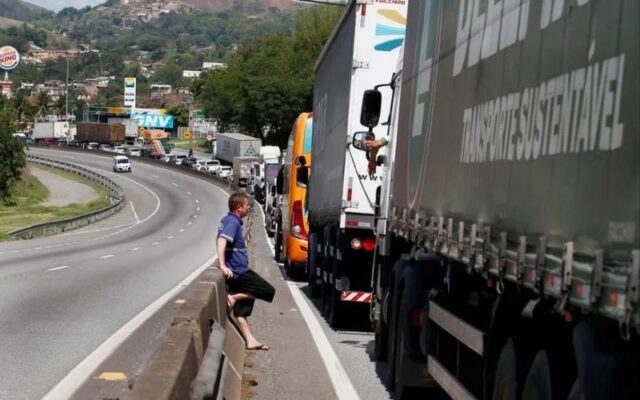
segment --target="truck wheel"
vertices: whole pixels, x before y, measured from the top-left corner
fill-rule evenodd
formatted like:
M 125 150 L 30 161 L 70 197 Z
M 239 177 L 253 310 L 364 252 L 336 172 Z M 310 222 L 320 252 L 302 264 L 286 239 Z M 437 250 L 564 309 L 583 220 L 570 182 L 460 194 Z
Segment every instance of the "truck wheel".
M 282 262 L 281 257 L 282 259 L 282 234 L 280 230 L 280 224 L 276 222 L 275 229 L 275 241 L 274 245 L 275 255 L 275 260 L 278 262 Z
M 328 322 L 331 328 L 336 329 L 341 327 L 343 318 L 344 310 L 344 306 L 341 302 L 340 297 L 340 292 L 333 288 L 330 291 L 329 307 L 328 318 Z
M 409 313 L 407 301 L 403 295 L 399 311 L 397 321 L 397 335 L 395 355 L 394 359 L 395 367 L 395 394 L 394 398 L 397 400 L 405 400 L 418 398 L 422 398 L 421 394 L 425 391 L 424 389 L 412 387 L 406 384 L 405 361 L 408 357 L 405 348 L 406 335 L 407 335 L 406 317 Z
M 555 399 L 551 376 L 551 368 L 548 355 L 545 350 L 540 350 L 537 354 L 529 370 L 526 381 L 524 386 L 522 400 L 550 400 Z
M 379 320 L 375 322 L 376 326 L 374 326 L 374 357 L 376 361 L 387 361 L 387 348 L 388 343 L 386 327 L 382 317 Z
M 384 379 L 386 387 L 391 390 L 395 389 L 396 379 L 395 380 L 396 370 L 395 372 L 396 364 L 396 352 L 397 348 L 395 343 L 396 339 L 397 323 L 397 315 L 399 311 L 397 306 L 398 300 L 397 295 L 395 290 L 390 292 L 391 299 L 388 329 L 387 332 L 387 347 L 388 351 L 387 358 L 387 365 Z
M 308 269 L 308 276 L 307 274 L 309 293 L 312 298 L 314 298 L 318 297 L 320 293 L 319 286 L 317 283 L 315 273 L 316 275 L 315 269 L 313 266 L 309 265 L 307 269 Z
M 492 398 L 494 400 L 515 400 L 520 398 L 530 360 L 526 346 L 522 341 L 514 338 L 509 338 L 501 350 L 496 369 Z

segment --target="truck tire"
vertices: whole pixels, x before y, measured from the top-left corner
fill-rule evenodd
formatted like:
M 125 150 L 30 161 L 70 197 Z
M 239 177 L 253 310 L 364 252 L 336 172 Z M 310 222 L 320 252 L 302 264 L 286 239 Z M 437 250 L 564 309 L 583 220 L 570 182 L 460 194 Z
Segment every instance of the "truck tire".
M 405 350 L 406 330 L 406 324 L 402 323 L 401 319 L 397 319 L 397 336 L 395 354 L 394 360 L 395 364 L 394 373 L 395 371 L 395 392 L 394 399 L 399 400 L 406 400 L 420 398 L 427 398 L 422 394 L 426 393 L 426 389 L 411 387 L 406 384 L 404 360 L 408 357 Z M 408 306 L 405 296 L 401 296 L 401 298 L 398 316 L 401 317 L 409 313 Z
M 375 322 L 376 326 L 374 326 L 374 359 L 377 361 L 386 361 L 387 359 L 388 342 L 387 335 L 387 329 L 385 324 L 383 318 L 381 318 Z
M 521 396 L 527 371 L 530 363 L 530 358 L 528 349 L 524 341 L 513 337 L 508 339 L 502 349 L 498 360 L 494 382 L 492 400 L 517 400 Z
M 340 297 L 340 293 L 335 287 L 335 283 L 330 285 L 329 292 L 329 300 L 327 318 L 329 324 L 331 328 L 336 329 L 342 326 L 345 311 L 345 305 L 341 303 Z M 339 263 L 341 262 L 334 258 L 334 262 L 333 271 L 334 283 L 337 278 L 337 273 L 339 269 Z
M 317 249 L 317 237 L 313 232 L 309 236 L 308 247 L 307 268 L 306 266 L 307 274 L 307 279 L 308 283 L 309 293 L 311 297 L 319 297 L 320 289 L 317 283 L 316 271 L 318 258 Z
M 391 302 L 389 310 L 389 315 L 387 335 L 387 367 L 385 371 L 384 382 L 388 389 L 391 390 L 395 389 L 395 385 L 396 381 L 395 377 L 396 373 L 395 371 L 396 365 L 396 352 L 397 348 L 395 344 L 396 338 L 398 306 L 398 297 L 395 289 L 390 288 L 389 298 Z
M 522 400 L 553 400 L 558 399 L 553 387 L 551 365 L 548 354 L 545 350 L 539 350 L 531 365 L 524 385 Z
M 282 257 L 282 233 L 280 227 L 281 227 L 280 223 L 277 222 L 275 226 L 275 236 L 274 247 L 275 253 L 274 257 L 277 262 L 283 262 Z

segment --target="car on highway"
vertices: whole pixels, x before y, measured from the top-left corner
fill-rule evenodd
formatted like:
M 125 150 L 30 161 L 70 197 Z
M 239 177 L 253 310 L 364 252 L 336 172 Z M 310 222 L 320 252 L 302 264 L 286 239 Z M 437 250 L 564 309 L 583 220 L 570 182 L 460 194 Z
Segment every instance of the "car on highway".
M 109 152 L 114 152 L 114 148 L 112 145 L 103 143 L 99 145 L 99 150 Z
M 186 157 L 183 161 L 182 161 L 180 165 L 184 167 L 189 168 L 195 169 L 195 165 L 198 159 Z
M 221 165 L 220 161 L 216 160 L 208 160 L 202 165 L 201 170 L 208 173 L 212 173 L 212 174 L 219 170 L 221 166 Z
M 100 145 L 99 143 L 95 142 L 90 142 L 86 145 L 86 149 L 92 150 L 96 150 L 99 149 Z
M 180 165 L 184 162 L 183 161 L 187 159 L 187 155 L 182 154 L 178 154 L 176 155 L 175 156 L 175 160 L 174 160 L 176 165 Z
M 131 164 L 129 159 L 126 156 L 122 155 L 117 155 L 113 157 L 113 171 L 116 172 L 131 172 L 132 170 Z
M 232 167 L 228 166 L 220 166 L 214 173 L 213 171 L 213 175 L 223 179 L 225 179 L 229 180 L 232 176 L 233 172 Z
M 142 154 L 141 148 L 137 147 L 133 147 L 126 149 L 126 154 L 129 156 L 140 157 Z
M 115 153 L 125 155 L 126 153 L 126 148 L 123 146 L 116 146 L 112 148 Z

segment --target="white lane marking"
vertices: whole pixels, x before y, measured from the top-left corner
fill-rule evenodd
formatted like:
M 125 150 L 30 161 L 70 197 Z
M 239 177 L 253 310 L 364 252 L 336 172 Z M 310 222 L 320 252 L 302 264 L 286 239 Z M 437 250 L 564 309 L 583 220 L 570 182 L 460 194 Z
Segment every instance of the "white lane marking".
M 360 398 L 339 358 L 334 351 L 319 322 L 303 296 L 301 289 L 292 282 L 287 282 L 287 285 L 300 313 L 305 321 L 322 359 L 334 388 L 338 399 L 350 399 L 359 400 Z M 275 251 L 267 235 L 267 243 L 275 257 Z M 262 207 L 257 207 L 260 209 L 263 220 L 266 224 L 266 219 Z
M 199 200 L 196 199 L 195 202 L 197 205 L 199 202 Z
M 181 228 L 179 232 L 182 233 L 186 230 L 183 228 L 182 229 Z
M 187 191 L 187 194 L 190 196 L 193 194 L 189 191 Z
M 114 257 L 114 255 L 113 254 L 109 254 L 107 255 L 101 256 L 100 259 L 106 259 Z
M 156 175 L 152 175 L 154 174 L 150 175 L 154 178 L 160 178 Z
M 175 183 L 172 183 L 173 186 L 178 187 L 179 187 L 179 185 Z
M 200 207 L 197 207 L 196 210 L 199 211 L 200 211 Z
M 67 265 L 63 265 L 65 266 L 61 266 L 47 269 L 47 271 L 52 271 L 50 272 L 61 270 L 68 268 L 70 267 Z
M 136 212 L 134 205 L 132 201 L 130 201 L 130 205 L 133 213 L 136 220 L 136 223 L 139 224 L 140 222 L 140 220 L 138 214 Z
M 171 240 L 175 237 L 172 236 L 169 236 L 168 235 L 167 240 Z
M 190 221 L 189 220 L 188 225 L 192 225 L 192 222 Z
M 136 248 L 132 248 L 131 251 L 136 251 L 140 250 L 140 247 L 134 247 Z
M 198 217 L 198 215 L 196 214 L 192 217 L 195 219 L 199 218 Z
M 152 245 L 158 245 L 161 243 L 159 242 L 156 242 L 152 243 Z
M 75 367 L 52 389 L 43 398 L 43 400 L 54 400 L 71 398 L 84 382 L 91 377 L 95 369 L 105 360 L 135 331 L 142 325 L 172 298 L 189 285 L 208 267 L 217 259 L 217 255 L 214 255 L 179 284 L 156 300 L 118 330 Z

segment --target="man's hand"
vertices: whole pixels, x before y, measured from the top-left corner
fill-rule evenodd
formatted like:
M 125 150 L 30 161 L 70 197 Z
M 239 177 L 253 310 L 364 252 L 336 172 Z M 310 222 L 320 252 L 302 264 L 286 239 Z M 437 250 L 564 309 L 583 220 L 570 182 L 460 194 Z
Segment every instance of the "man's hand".
M 223 273 L 223 274 L 226 279 L 230 279 L 233 278 L 234 275 L 232 270 L 227 267 L 223 265 L 220 266 L 220 267 Z
M 376 150 L 376 151 L 385 145 L 381 140 L 368 140 L 364 141 L 364 147 L 368 150 Z

